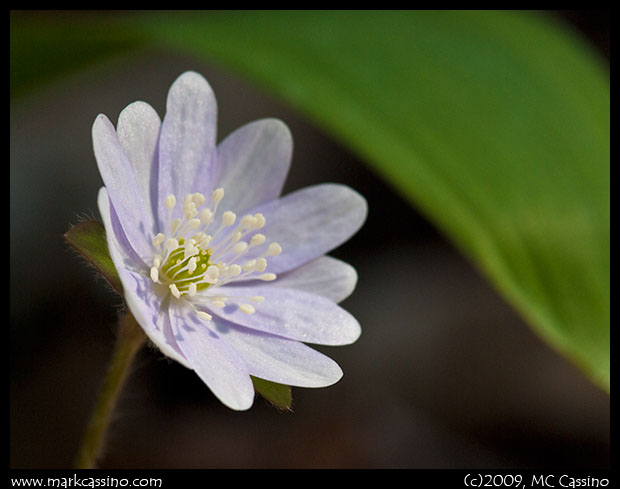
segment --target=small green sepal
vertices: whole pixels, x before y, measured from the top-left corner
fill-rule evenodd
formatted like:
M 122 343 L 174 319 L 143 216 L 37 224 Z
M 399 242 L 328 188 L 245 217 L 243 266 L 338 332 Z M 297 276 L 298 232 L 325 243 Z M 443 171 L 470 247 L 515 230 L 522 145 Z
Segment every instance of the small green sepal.
M 99 222 L 92 220 L 87 220 L 79 223 L 73 226 L 66 232 L 64 236 L 67 242 L 91 265 L 99 272 L 119 295 L 123 296 L 123 287 L 114 264 L 109 254 L 104 226 Z
M 252 381 L 254 385 L 255 390 L 272 405 L 277 408 L 284 411 L 292 411 L 292 390 L 290 386 L 280 384 L 251 376 Z

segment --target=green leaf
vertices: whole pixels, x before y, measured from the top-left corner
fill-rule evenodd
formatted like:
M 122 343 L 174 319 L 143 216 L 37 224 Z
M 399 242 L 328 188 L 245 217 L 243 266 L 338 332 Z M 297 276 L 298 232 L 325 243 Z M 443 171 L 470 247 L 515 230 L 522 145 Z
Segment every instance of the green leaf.
M 69 229 L 65 234 L 66 241 L 91 265 L 101 274 L 119 295 L 123 296 L 123 288 L 114 264 L 109 254 L 104 227 L 100 222 L 90 220 L 81 222 Z
M 51 81 L 58 79 L 63 75 L 91 65 L 96 62 L 127 51 L 141 45 L 142 41 L 135 29 L 116 29 L 114 15 L 94 16 L 76 12 L 56 12 L 52 15 L 41 12 L 17 12 L 11 11 L 10 16 L 10 91 L 11 99 L 24 94 L 30 90 Z
M 251 376 L 251 377 L 255 390 L 275 407 L 282 410 L 288 411 L 292 411 L 292 396 L 291 387 Z

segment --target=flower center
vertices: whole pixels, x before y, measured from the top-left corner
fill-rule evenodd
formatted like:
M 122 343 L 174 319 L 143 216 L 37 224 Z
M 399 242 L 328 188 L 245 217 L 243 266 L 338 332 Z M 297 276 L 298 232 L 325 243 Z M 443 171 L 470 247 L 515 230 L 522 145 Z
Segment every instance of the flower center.
M 219 187 L 212 196 L 210 205 L 205 206 L 206 199 L 203 194 L 196 193 L 185 195 L 181 218 L 171 218 L 176 204 L 176 197 L 170 194 L 164 202 L 168 215 L 165 233 L 157 233 L 152 242 L 155 251 L 149 275 L 154 282 L 166 285 L 174 298 L 187 300 L 201 318 L 209 320 L 211 316 L 203 310 L 202 306 L 220 308 L 231 302 L 238 304 L 241 311 L 250 314 L 256 311 L 249 302 L 263 302 L 264 296 L 240 297 L 227 296 L 221 286 L 236 280 L 256 279 L 270 281 L 277 277 L 272 273 L 264 273 L 267 267 L 267 257 L 279 255 L 282 249 L 278 243 L 273 242 L 265 246 L 266 236 L 256 231 L 264 227 L 266 220 L 262 214 L 246 215 L 237 222 L 237 215 L 231 211 L 223 212 L 219 226 L 213 220 L 225 191 Z M 250 249 L 261 246 L 265 248 L 260 256 L 248 260 L 245 256 Z
M 196 241 L 193 237 L 186 243 L 183 237 L 178 242 L 179 246 L 171 251 L 166 260 L 159 269 L 159 273 L 163 273 L 164 277 L 164 281 L 175 285 L 180 294 L 188 293 L 193 283 L 197 292 L 208 288 L 211 283 L 204 280 L 207 268 L 210 266 L 209 259 L 211 255 L 207 249 L 201 249 L 199 245 L 196 247 Z

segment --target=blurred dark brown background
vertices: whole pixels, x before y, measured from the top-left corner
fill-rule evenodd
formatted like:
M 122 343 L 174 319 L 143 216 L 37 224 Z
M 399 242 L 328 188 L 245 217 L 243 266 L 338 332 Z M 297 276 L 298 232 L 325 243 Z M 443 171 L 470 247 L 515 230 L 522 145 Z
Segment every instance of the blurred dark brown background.
M 296 148 L 286 192 L 311 184 L 330 181 L 346 183 L 365 195 L 371 208 L 366 226 L 349 242 L 332 253 L 356 266 L 360 279 L 356 293 L 342 304 L 362 323 L 363 335 L 354 346 L 320 349 L 340 363 L 346 375 L 335 387 L 315 390 L 294 389 L 294 413 L 279 413 L 259 398 L 250 412 L 232 412 L 216 401 L 196 375 L 149 349 L 141 353 L 116 415 L 102 468 L 303 468 L 608 467 L 610 444 L 610 398 L 591 384 L 576 368 L 540 341 L 467 260 L 428 223 L 350 153 L 297 114 L 248 83 L 211 65 L 170 52 L 152 51 L 117 58 L 69 77 L 10 105 L 11 280 L 10 315 L 10 467 L 70 467 L 84 429 L 113 344 L 115 322 L 121 302 L 65 244 L 61 235 L 82 216 L 98 217 L 96 195 L 101 183 L 92 152 L 90 131 L 95 115 L 104 111 L 114 122 L 124 106 L 137 99 L 149 102 L 163 117 L 168 87 L 181 72 L 191 68 L 205 75 L 214 89 L 219 103 L 219 139 L 244 123 L 263 117 L 279 117 L 291 127 Z M 558 11 L 553 13 L 578 30 L 609 59 L 609 11 Z

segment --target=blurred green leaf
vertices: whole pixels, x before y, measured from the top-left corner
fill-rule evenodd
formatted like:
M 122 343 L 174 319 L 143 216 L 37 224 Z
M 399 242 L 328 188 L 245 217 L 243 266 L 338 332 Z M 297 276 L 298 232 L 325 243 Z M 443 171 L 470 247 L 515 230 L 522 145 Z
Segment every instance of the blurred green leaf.
M 99 12 L 97 16 L 87 15 L 83 12 L 19 12 L 11 11 L 10 16 L 10 96 L 14 98 L 24 94 L 32 89 L 59 78 L 63 75 L 88 66 L 101 60 L 139 46 L 142 42 L 137 31 L 133 29 L 116 28 L 114 15 Z M 91 21 L 96 18 L 96 22 Z
M 100 222 L 90 220 L 81 222 L 69 229 L 65 234 L 65 239 L 81 256 L 101 274 L 119 295 L 123 296 L 123 287 L 113 262 L 109 254 L 104 227 Z
M 191 53 L 233 69 L 286 100 L 356 152 L 430 219 L 470 257 L 543 338 L 582 367 L 602 387 L 609 390 L 610 338 L 610 112 L 609 74 L 605 63 L 573 32 L 539 14 L 502 11 L 219 11 L 123 16 L 123 30 L 138 38 Z M 30 55 L 41 46 L 29 46 Z
M 290 411 L 292 408 L 292 394 L 291 387 L 255 377 L 251 377 L 255 389 L 259 394 L 275 407 L 281 410 Z

